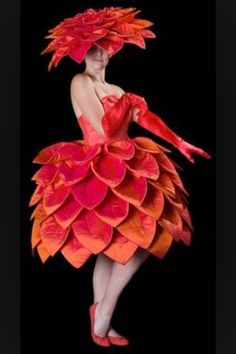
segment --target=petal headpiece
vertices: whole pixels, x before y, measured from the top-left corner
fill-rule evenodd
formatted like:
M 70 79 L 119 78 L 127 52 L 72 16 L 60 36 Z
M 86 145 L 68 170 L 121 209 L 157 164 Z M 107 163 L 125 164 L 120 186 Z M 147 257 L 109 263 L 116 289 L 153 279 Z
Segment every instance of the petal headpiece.
M 82 13 L 78 13 L 73 17 L 65 19 L 55 27 L 49 30 L 50 35 L 44 37 L 52 39 L 48 46 L 40 54 L 55 52 L 48 66 L 48 70 L 57 66 L 59 62 L 63 57 L 67 56 L 79 63 L 83 61 L 89 49 L 94 45 L 99 47 L 106 51 L 109 55 L 113 55 L 123 48 L 125 43 L 131 43 L 145 49 L 145 38 L 156 38 L 155 34 L 148 29 L 153 23 L 147 20 L 136 18 L 134 17 L 141 11 L 134 8 L 111 7 L 107 7 L 97 10 L 91 8 Z

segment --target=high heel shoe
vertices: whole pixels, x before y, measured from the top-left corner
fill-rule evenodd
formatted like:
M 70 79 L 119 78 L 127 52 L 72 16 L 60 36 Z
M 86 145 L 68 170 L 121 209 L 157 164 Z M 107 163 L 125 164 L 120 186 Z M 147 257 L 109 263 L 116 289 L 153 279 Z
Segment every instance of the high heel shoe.
M 110 343 L 114 345 L 121 346 L 125 346 L 129 344 L 129 340 L 124 336 L 110 336 L 108 335 L 107 337 Z
M 109 347 L 110 346 L 110 342 L 107 337 L 102 337 L 95 334 L 94 331 L 95 313 L 96 308 L 97 304 L 96 302 L 95 304 L 91 305 L 89 309 L 90 316 L 91 328 L 91 335 L 93 340 L 97 345 L 105 347 Z

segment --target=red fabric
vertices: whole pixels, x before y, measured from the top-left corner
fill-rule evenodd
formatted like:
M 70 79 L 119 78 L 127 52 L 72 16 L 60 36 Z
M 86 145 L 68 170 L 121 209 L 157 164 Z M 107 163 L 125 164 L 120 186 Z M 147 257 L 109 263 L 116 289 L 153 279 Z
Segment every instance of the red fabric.
M 127 131 L 132 119 L 132 109 L 139 106 L 140 112 L 138 123 L 160 136 L 173 140 L 167 128 L 154 115 L 149 113 L 145 100 L 141 97 L 128 92 L 119 98 L 113 95 L 106 96 L 102 101 L 105 113 L 101 120 L 106 134 L 105 138 L 98 134 L 85 117 L 81 116 L 78 121 L 83 133 L 83 140 L 68 142 L 60 142 L 47 147 L 40 151 L 34 162 L 42 165 L 32 178 L 36 184 L 36 188 L 30 200 L 30 205 L 36 207 L 32 215 L 34 221 L 31 242 L 33 254 L 37 250 L 43 263 L 58 252 L 74 267 L 79 268 L 94 254 L 103 253 L 114 261 L 124 264 L 128 262 L 139 246 L 159 258 L 163 258 L 168 251 L 174 241 L 181 241 L 188 245 L 191 241 L 192 223 L 186 203 L 186 199 L 188 194 L 177 171 L 176 165 L 168 156 L 169 151 L 151 139 L 144 137 L 129 138 Z
M 52 52 L 54 53 L 48 67 L 49 71 L 53 66 L 56 67 L 62 58 L 67 56 L 79 63 L 83 61 L 89 49 L 94 45 L 99 47 L 106 51 L 111 55 L 115 54 L 127 43 L 133 44 L 145 49 L 145 38 L 156 38 L 155 34 L 147 28 L 153 24 L 149 21 L 136 18 L 135 17 L 140 11 L 133 8 L 110 7 L 106 7 L 98 10 L 90 8 L 83 13 L 79 13 L 70 18 L 66 18 L 48 32 L 50 33 L 46 38 L 52 39 L 48 46 L 43 50 L 41 54 Z

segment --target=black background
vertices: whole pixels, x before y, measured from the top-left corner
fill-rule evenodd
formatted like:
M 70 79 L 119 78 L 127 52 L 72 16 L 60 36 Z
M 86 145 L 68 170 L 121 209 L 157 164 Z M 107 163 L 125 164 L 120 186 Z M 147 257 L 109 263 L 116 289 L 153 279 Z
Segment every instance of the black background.
M 140 16 L 156 23 L 152 28 L 158 35 L 157 40 L 149 40 L 145 51 L 134 46 L 127 46 L 112 59 L 107 70 L 107 81 L 118 84 L 126 91 L 132 91 L 145 97 L 151 109 L 160 115 L 171 128 L 188 141 L 203 148 L 214 157 L 211 161 L 196 157 L 197 162 L 194 166 L 173 148 L 173 157 L 184 169 L 181 175 L 186 187 L 190 193 L 190 209 L 195 229 L 191 246 L 187 247 L 180 243 L 174 244 L 163 261 L 150 257 L 126 287 L 120 298 L 114 318 L 114 327 L 129 337 L 131 345 L 122 349 L 113 347 L 104 351 L 111 353 L 159 353 L 168 354 L 174 351 L 184 353 L 214 352 L 215 291 L 214 264 L 215 238 L 214 225 L 215 186 L 214 171 L 215 149 L 215 110 L 214 21 L 214 1 L 202 0 L 193 3 L 188 1 L 161 1 L 157 3 L 144 1 L 56 1 L 27 2 L 23 0 L 21 4 L 21 176 L 21 331 L 22 353 L 86 353 L 91 354 L 103 351 L 90 340 L 88 308 L 92 300 L 92 288 L 91 279 L 95 258 L 91 259 L 78 271 L 59 255 L 42 264 L 37 256 L 31 257 L 30 244 L 31 224 L 29 220 L 31 211 L 27 205 L 34 186 L 30 179 L 37 167 L 30 163 L 40 149 L 55 142 L 78 139 L 82 137 L 70 104 L 69 89 L 71 77 L 82 69 L 68 58 L 62 60 L 57 69 L 47 72 L 50 55 L 40 56 L 42 50 L 48 42 L 44 37 L 49 29 L 66 17 L 70 17 L 88 7 L 119 6 L 135 6 L 143 10 Z M 171 146 L 132 123 L 129 136 L 146 135 L 166 146 Z

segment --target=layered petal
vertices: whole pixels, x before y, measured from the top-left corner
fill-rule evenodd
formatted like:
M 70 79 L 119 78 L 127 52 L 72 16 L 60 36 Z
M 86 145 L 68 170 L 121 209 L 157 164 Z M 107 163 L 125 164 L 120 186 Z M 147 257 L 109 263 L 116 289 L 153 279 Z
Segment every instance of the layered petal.
M 125 176 L 126 170 L 126 165 L 124 161 L 123 160 L 110 155 L 111 154 L 105 154 L 101 156 L 97 156 L 91 163 L 91 167 L 94 173 L 99 179 L 112 188 L 115 187 L 121 183 Z
M 102 220 L 106 223 L 111 225 L 111 226 L 115 227 L 120 223 L 127 217 L 129 209 L 129 203 L 121 198 L 117 196 L 110 190 L 109 190 L 104 201 L 97 206 L 94 210 L 95 214 Z
M 61 247 L 65 241 L 68 235 L 69 229 L 63 229 L 57 222 L 54 216 L 49 216 L 48 218 L 44 220 L 41 226 L 41 230 L 40 232 L 42 241 L 48 252 L 53 257 L 56 253 Z
M 112 238 L 113 228 L 109 225 L 105 223 L 96 215 L 94 211 L 84 210 L 79 214 L 72 226 L 75 235 L 81 244 L 94 254 L 101 252 L 110 242 Z
M 159 168 L 156 160 L 153 156 L 153 155 L 146 151 L 137 149 L 135 153 L 135 155 L 131 160 L 127 161 L 127 168 L 131 171 L 138 176 L 142 176 L 148 178 L 156 180 L 158 178 L 159 174 Z
M 126 238 L 143 248 L 148 248 L 152 242 L 156 229 L 156 222 L 152 217 L 132 206 L 130 206 L 129 213 L 127 217 L 121 224 L 117 226 L 118 231 L 123 234 Z
M 102 202 L 106 195 L 108 190 L 108 186 L 94 175 L 93 173 L 75 185 L 71 187 L 71 192 L 76 200 L 77 200 L 79 204 L 88 209 L 91 210 Z
M 88 259 L 92 254 L 91 252 L 80 243 L 77 237 L 75 237 L 74 232 L 71 230 L 68 236 L 66 241 L 62 247 L 60 251 L 61 253 L 73 267 L 78 268 L 80 268 Z
M 103 252 L 103 253 L 117 263 L 126 264 L 134 254 L 138 247 L 139 246 L 135 243 L 129 240 L 121 234 L 118 230 L 114 230 L 113 238 L 111 243 L 109 245 Z

